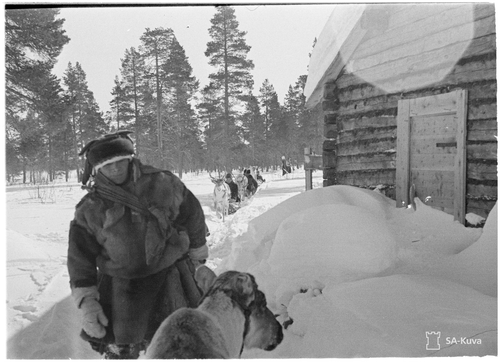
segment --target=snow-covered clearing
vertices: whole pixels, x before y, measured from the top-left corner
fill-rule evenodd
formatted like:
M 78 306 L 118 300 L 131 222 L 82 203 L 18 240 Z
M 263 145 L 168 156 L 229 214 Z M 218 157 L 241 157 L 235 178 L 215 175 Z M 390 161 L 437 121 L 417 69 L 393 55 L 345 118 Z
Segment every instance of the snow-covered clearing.
M 218 274 L 229 269 L 247 271 L 255 275 L 260 288 L 265 292 L 270 307 L 287 326 L 283 342 L 272 352 L 256 350 L 243 351 L 243 358 L 268 358 L 481 356 L 497 354 L 497 206 L 492 212 L 483 229 L 467 228 L 453 221 L 453 217 L 417 202 L 417 209 L 396 209 L 394 202 L 377 192 L 346 186 L 321 187 L 320 172 L 314 175 L 315 190 L 305 192 L 304 171 L 296 171 L 291 179 L 285 179 L 275 174 L 263 174 L 267 180 L 252 199 L 223 223 L 215 217 L 211 197 L 213 186 L 207 175 L 186 175 L 184 182 L 202 202 L 211 234 L 208 239 L 211 255 L 209 264 Z M 36 188 L 8 187 L 6 195 L 7 279 L 7 358 L 26 359 L 87 359 L 100 358 L 79 337 L 79 315 L 71 300 L 66 266 L 67 236 L 75 205 L 85 193 L 76 183 Z

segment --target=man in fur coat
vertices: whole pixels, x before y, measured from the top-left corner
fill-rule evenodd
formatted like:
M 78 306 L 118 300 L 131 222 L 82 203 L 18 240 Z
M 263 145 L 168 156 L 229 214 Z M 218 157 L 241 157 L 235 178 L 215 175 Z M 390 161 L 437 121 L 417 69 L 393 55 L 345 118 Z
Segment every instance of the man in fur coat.
M 70 225 L 68 257 L 68 266 L 72 295 L 82 316 L 82 338 L 90 342 L 92 347 L 109 359 L 135 359 L 147 346 L 157 328 L 168 315 L 180 307 L 196 307 L 201 293 L 193 277 L 196 269 L 202 267 L 208 256 L 205 217 L 199 201 L 173 173 L 145 165 L 134 157 L 134 146 L 127 130 L 102 137 L 87 144 L 80 154 L 86 156 L 86 165 L 82 182 L 89 192 L 77 205 L 74 217 Z

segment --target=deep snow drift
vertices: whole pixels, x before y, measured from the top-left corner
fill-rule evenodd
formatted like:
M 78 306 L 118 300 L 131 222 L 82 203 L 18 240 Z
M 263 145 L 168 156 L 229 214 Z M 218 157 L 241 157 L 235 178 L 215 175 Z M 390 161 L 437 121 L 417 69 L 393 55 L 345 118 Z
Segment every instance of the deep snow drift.
M 275 175 L 263 175 L 268 180 L 253 198 L 223 223 L 215 217 L 210 197 L 213 187 L 206 175 L 184 180 L 203 204 L 211 234 L 208 240 L 211 252 L 209 264 L 218 274 L 230 268 L 255 274 L 260 288 L 265 292 L 270 307 L 287 327 L 282 344 L 273 352 L 254 350 L 244 351 L 243 358 L 268 358 L 472 356 L 497 355 L 497 212 L 495 207 L 482 230 L 467 228 L 453 221 L 453 217 L 417 202 L 417 209 L 396 209 L 394 202 L 377 192 L 346 186 L 335 186 L 304 192 L 303 174 L 296 173 L 295 179 L 282 179 Z M 75 204 L 85 193 L 76 187 L 54 187 L 54 201 L 42 203 L 26 189 L 7 192 L 7 292 L 8 358 L 81 359 L 100 357 L 78 338 L 79 316 L 70 298 L 65 260 L 67 231 Z

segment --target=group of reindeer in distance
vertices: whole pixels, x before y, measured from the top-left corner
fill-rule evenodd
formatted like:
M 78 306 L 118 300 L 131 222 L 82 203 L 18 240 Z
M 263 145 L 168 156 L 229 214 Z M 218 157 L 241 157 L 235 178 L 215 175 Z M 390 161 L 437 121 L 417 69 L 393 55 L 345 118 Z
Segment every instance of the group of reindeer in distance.
M 223 223 L 225 221 L 225 217 L 229 215 L 230 204 L 237 204 L 239 208 L 244 201 L 254 195 L 260 185 L 265 181 L 260 174 L 260 171 L 255 167 L 250 167 L 242 171 L 238 171 L 234 176 L 231 172 L 223 175 L 219 172 L 217 177 L 212 176 L 209 171 L 209 176 L 214 185 L 213 198 L 215 211 L 217 217 L 222 218 Z

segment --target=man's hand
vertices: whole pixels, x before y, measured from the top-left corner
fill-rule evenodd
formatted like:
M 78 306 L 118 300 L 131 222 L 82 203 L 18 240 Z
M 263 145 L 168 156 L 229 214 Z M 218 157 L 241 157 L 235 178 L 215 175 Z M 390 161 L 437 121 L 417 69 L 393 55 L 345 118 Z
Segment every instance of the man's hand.
M 84 298 L 80 308 L 82 312 L 82 327 L 87 334 L 91 337 L 98 338 L 102 338 L 106 335 L 106 331 L 104 327 L 108 325 L 108 320 L 104 313 L 102 308 L 98 301 L 94 298 L 85 297 L 87 298 Z

